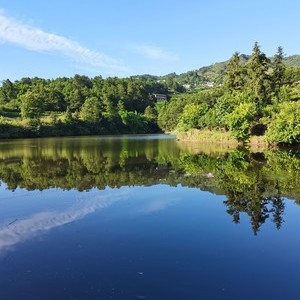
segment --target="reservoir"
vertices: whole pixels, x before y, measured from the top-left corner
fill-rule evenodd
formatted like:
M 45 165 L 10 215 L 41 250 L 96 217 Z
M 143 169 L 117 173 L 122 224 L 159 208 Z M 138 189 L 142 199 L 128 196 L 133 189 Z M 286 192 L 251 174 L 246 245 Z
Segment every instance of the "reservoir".
M 178 142 L 173 135 L 130 135 L 125 136 L 106 136 L 5 140 L 0 141 L 0 299 L 6 300 L 15 299 L 45 300 L 62 299 L 82 300 L 87 299 L 145 300 L 220 299 L 299 299 L 300 245 L 300 154 L 298 150 L 268 150 L 263 152 Z

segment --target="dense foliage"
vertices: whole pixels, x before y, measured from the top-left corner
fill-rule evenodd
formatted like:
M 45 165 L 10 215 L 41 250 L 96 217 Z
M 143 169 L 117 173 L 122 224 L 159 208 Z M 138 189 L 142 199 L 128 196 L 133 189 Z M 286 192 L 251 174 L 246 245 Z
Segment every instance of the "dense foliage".
M 300 88 L 299 67 L 286 68 L 283 50 L 280 46 L 275 56 L 270 59 L 261 51 L 259 45 L 255 43 L 251 57 L 246 57 L 235 53 L 226 66 L 223 85 L 204 90 L 187 93 L 172 98 L 170 102 L 160 109 L 158 117 L 158 125 L 166 131 L 198 129 L 207 128 L 211 130 L 229 131 L 233 137 L 240 141 L 247 142 L 252 135 L 265 135 L 267 141 L 271 143 L 300 143 L 300 115 L 299 110 Z
M 144 75 L 121 79 L 117 78 L 104 79 L 99 76 L 93 78 L 77 75 L 71 78 L 60 78 L 49 80 L 38 78 L 25 78 L 12 82 L 8 79 L 3 81 L 0 90 L 0 138 L 72 135 L 109 134 L 128 133 L 152 133 L 161 131 L 170 132 L 175 130 L 187 132 L 191 129 L 208 129 L 212 131 L 228 132 L 237 140 L 247 142 L 252 135 L 264 135 L 269 143 L 300 143 L 299 129 L 300 123 L 298 103 L 300 96 L 300 56 L 284 57 L 283 49 L 279 47 L 275 56 L 268 58 L 260 49 L 259 45 L 255 43 L 251 56 L 235 54 L 229 61 L 216 64 L 180 75 L 173 73 L 163 76 Z M 157 94 L 163 94 L 167 100 L 157 98 Z
M 8 79 L 2 82 L 0 90 L 0 137 L 11 137 L 63 135 L 103 134 L 110 133 L 144 133 L 155 132 L 159 130 L 156 120 L 156 99 L 154 94 L 164 94 L 168 96 L 170 89 L 165 83 L 160 83 L 156 81 L 133 78 L 122 79 L 114 78 L 102 79 L 101 77 L 89 78 L 85 76 L 76 75 L 72 78 L 59 78 L 52 80 L 47 80 L 39 78 L 25 78 L 12 82 Z

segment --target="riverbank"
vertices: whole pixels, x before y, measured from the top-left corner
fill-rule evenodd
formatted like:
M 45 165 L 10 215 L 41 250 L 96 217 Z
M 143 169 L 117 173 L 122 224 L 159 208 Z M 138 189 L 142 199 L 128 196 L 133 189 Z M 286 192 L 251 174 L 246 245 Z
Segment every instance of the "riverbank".
M 236 139 L 232 137 L 230 133 L 224 130 L 214 130 L 204 129 L 200 130 L 196 129 L 192 129 L 186 132 L 182 131 L 176 131 L 171 133 L 176 135 L 177 139 L 180 143 L 191 143 L 195 144 L 196 143 L 207 144 L 217 146 L 222 148 L 231 149 L 237 148 L 239 146 L 247 146 L 254 150 L 262 150 L 277 147 L 272 145 L 266 141 L 264 136 L 252 136 L 248 142 L 246 143 L 241 142 Z
M 10 120 L 0 117 L 0 140 L 5 139 L 28 138 L 53 137 L 74 136 L 104 135 L 133 134 L 150 134 L 161 133 L 156 125 L 150 122 L 142 126 L 135 126 L 124 124 L 120 121 L 116 124 L 103 121 L 95 124 L 76 119 L 70 121 L 60 120 L 54 123 L 47 122 L 43 119 Z

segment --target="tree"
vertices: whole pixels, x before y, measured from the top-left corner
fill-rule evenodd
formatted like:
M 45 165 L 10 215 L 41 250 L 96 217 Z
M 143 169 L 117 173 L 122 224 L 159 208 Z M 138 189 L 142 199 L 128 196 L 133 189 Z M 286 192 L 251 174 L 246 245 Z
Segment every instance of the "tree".
M 259 109 L 260 109 L 264 106 L 269 103 L 270 97 L 271 86 L 270 77 L 268 73 L 269 69 L 269 60 L 263 52 L 261 52 L 260 48 L 257 42 L 256 42 L 253 48 L 252 54 L 249 61 L 246 65 L 247 69 L 246 89 L 248 93 L 253 95 L 256 99 L 257 104 Z
M 279 112 L 273 115 L 273 117 L 269 125 L 267 132 L 266 131 L 267 140 L 271 142 L 280 143 L 287 143 L 291 144 L 300 142 L 300 102 L 284 102 L 279 105 Z
M 3 104 L 8 102 L 16 98 L 17 96 L 17 89 L 13 83 L 8 79 L 3 81 L 2 80 L 2 85 L 0 89 L 0 105 L 1 103 Z
M 202 128 L 206 126 L 206 122 L 205 115 L 207 112 L 209 108 L 207 104 L 187 104 L 179 118 L 179 120 L 178 127 L 183 129 L 186 130 L 193 128 L 198 128 L 198 129 Z
M 250 102 L 251 103 L 242 103 L 235 107 L 233 111 L 229 114 L 226 117 L 226 121 L 225 121 L 228 127 L 232 133 L 234 137 L 241 141 L 246 141 L 250 136 L 250 130 L 251 124 L 257 112 L 256 106 L 255 104 Z
M 87 98 L 86 99 L 80 110 L 80 118 L 84 121 L 91 123 L 98 123 L 102 118 L 102 108 L 100 100 L 97 98 L 92 96 Z
M 227 65 L 225 73 L 224 84 L 225 91 L 230 93 L 241 90 L 244 88 L 244 84 L 245 80 L 244 75 L 244 70 L 240 63 L 240 57 L 238 52 L 235 52 L 234 54 Z
M 284 78 L 285 69 L 284 60 L 283 62 L 284 57 L 283 48 L 279 46 L 273 63 L 273 80 L 274 90 L 276 94 L 279 91 L 283 84 Z
M 20 97 L 21 101 L 21 106 L 20 104 L 22 118 L 38 118 L 44 112 L 45 108 L 45 96 L 43 92 L 41 91 L 29 91 Z
M 126 110 L 120 112 L 120 116 L 123 124 L 126 125 L 127 129 L 130 133 L 142 133 L 146 132 L 147 126 L 147 121 L 143 115 L 139 113 L 127 111 Z

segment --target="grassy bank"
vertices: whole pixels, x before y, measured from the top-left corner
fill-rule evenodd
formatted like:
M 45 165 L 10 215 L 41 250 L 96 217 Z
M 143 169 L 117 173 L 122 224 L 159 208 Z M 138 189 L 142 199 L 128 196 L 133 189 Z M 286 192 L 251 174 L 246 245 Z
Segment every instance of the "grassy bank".
M 230 149 L 235 148 L 239 146 L 248 146 L 252 149 L 257 151 L 267 149 L 274 146 L 272 146 L 268 143 L 267 143 L 264 136 L 252 136 L 249 141 L 245 143 L 241 142 L 236 139 L 228 132 L 224 130 L 214 130 L 204 129 L 200 130 L 196 129 L 192 129 L 188 131 L 176 131 L 172 132 L 182 144 L 191 142 L 204 144 L 218 146 L 218 148 L 226 149 Z
M 220 130 L 221 131 L 205 129 L 200 130 L 196 129 L 190 129 L 192 130 L 184 131 L 177 131 L 173 132 L 177 137 L 178 140 L 182 141 L 197 142 L 208 143 L 234 145 L 232 146 L 237 146 L 240 144 L 236 139 L 231 136 L 229 132 L 224 131 Z

